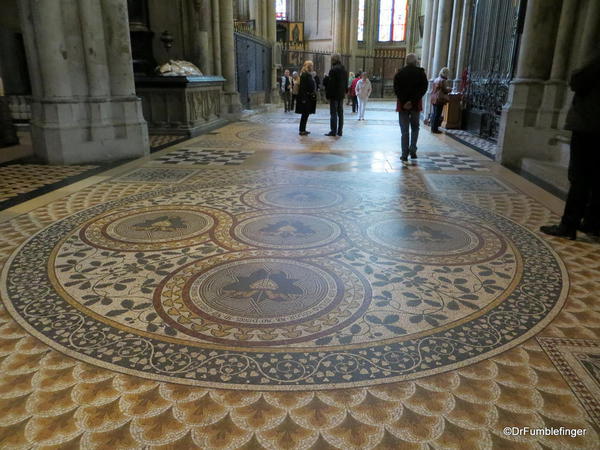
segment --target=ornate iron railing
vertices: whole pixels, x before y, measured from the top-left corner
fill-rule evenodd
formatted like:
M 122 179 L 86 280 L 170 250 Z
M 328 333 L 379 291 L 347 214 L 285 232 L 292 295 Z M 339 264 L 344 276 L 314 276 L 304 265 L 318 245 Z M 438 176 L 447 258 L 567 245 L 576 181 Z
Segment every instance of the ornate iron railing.
M 516 47 L 518 45 L 519 19 L 521 0 L 473 0 L 474 4 L 472 21 L 473 25 L 468 66 L 468 81 L 466 93 L 467 115 L 471 117 L 479 117 L 478 127 L 471 126 L 482 138 L 497 139 L 502 107 L 507 102 L 509 84 L 513 76 L 513 71 L 515 63 Z

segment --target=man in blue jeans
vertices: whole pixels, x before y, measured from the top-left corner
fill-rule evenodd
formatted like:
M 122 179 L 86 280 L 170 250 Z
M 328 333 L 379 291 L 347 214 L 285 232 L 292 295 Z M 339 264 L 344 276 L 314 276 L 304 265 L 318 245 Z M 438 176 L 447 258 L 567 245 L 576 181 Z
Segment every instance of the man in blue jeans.
M 342 136 L 344 119 L 343 114 L 343 104 L 346 92 L 348 74 L 341 62 L 341 58 L 339 54 L 333 54 L 331 58 L 332 67 L 328 75 L 326 89 L 326 97 L 330 103 L 330 132 L 325 136 Z
M 417 66 L 418 61 L 415 54 L 411 53 L 406 56 L 406 63 L 405 67 L 398 71 L 394 78 L 394 90 L 397 97 L 397 106 L 396 110 L 399 114 L 399 120 L 401 131 L 401 145 L 402 149 L 401 160 L 407 162 L 409 154 L 412 159 L 417 158 L 417 143 L 419 128 L 420 113 L 422 109 L 422 98 L 427 91 L 428 85 L 428 80 L 426 75 L 424 69 Z

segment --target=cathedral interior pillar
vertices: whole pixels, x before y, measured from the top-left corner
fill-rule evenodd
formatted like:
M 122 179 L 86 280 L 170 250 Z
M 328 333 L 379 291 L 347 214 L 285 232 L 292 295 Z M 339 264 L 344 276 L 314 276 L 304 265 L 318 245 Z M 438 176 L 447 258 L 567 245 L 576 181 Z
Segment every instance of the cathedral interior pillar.
M 577 16 L 577 11 L 579 7 L 579 0 L 563 0 L 561 10 L 558 29 L 558 33 L 554 50 L 550 75 L 550 79 L 545 82 L 543 99 L 538 118 L 538 126 L 544 128 L 559 128 L 560 114 L 566 99 L 569 61 Z
M 446 65 L 448 56 L 449 42 L 451 28 L 452 14 L 452 6 L 453 0 L 440 0 L 439 3 L 435 44 L 433 56 L 432 73 L 432 78 L 435 78 L 441 69 Z
M 236 86 L 235 57 L 234 33 L 233 18 L 233 0 L 221 0 L 219 6 L 221 41 L 221 53 L 222 75 L 226 80 L 224 86 L 225 94 L 225 111 L 229 114 L 238 114 L 241 110 L 241 105 Z
M 221 30 L 219 0 L 211 0 L 212 8 L 211 6 L 212 20 L 212 35 L 213 57 L 213 66 L 214 70 L 213 75 L 222 75 L 221 46 Z
M 425 16 L 424 21 L 424 27 L 422 44 L 421 63 L 424 67 L 428 67 L 429 52 L 429 48 L 431 39 L 431 34 L 433 10 L 433 6 L 434 0 L 425 0 L 425 7 L 424 12 Z
M 448 54 L 446 66 L 450 69 L 450 77 L 457 78 L 457 50 L 459 38 L 460 26 L 462 15 L 463 0 L 454 0 L 452 13 L 451 28 L 449 42 Z
M 547 142 L 551 137 L 539 132 L 534 134 L 532 130 L 536 123 L 544 92 L 544 83 L 550 76 L 562 0 L 528 0 L 518 58 L 516 76 L 510 83 L 507 103 L 504 107 L 499 130 L 498 159 L 504 164 L 510 167 L 520 167 L 522 159 L 526 156 L 541 159 L 551 158 Z M 510 133 L 506 132 L 508 123 L 510 123 Z
M 458 89 L 462 80 L 462 73 L 466 67 L 469 43 L 469 34 L 471 27 L 471 20 L 472 2 L 469 0 L 464 0 L 463 4 L 461 25 L 459 38 L 455 69 L 456 73 L 454 75 L 454 90 Z
M 32 115 L 31 128 L 33 147 L 37 156 L 52 164 L 75 164 L 138 157 L 148 153 L 148 135 L 139 100 L 135 94 L 126 0 L 102 0 L 101 5 L 90 0 L 49 0 L 35 1 L 27 0 L 18 3 L 32 85 Z

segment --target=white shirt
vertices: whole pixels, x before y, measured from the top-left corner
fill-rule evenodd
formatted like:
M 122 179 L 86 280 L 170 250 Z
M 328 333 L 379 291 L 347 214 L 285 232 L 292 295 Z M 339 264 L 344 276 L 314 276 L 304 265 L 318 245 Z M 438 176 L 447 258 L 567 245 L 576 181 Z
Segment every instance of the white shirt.
M 357 84 L 356 87 L 356 92 L 357 96 L 363 99 L 365 99 L 369 97 L 372 91 L 372 87 L 371 83 L 369 79 L 360 79 Z

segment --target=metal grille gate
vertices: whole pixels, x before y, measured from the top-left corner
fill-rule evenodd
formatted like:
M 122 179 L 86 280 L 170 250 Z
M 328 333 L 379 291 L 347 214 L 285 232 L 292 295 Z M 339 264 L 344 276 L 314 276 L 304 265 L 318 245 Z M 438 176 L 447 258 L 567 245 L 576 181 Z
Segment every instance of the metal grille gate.
M 497 139 L 502 108 L 507 99 L 509 84 L 513 76 L 518 46 L 525 0 L 473 0 L 474 4 L 472 21 L 473 25 L 473 31 L 468 66 L 468 81 L 466 93 L 466 129 L 480 136 L 493 140 Z
M 251 98 L 251 94 L 257 92 L 266 92 L 270 91 L 271 85 L 271 60 L 272 50 L 270 45 L 255 37 L 237 32 L 235 34 L 236 78 L 237 89 L 240 95 L 240 101 L 246 108 L 250 108 Z

